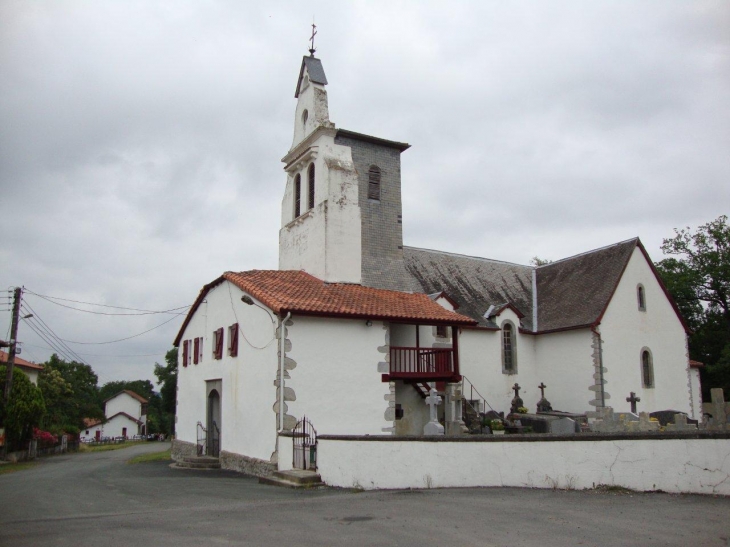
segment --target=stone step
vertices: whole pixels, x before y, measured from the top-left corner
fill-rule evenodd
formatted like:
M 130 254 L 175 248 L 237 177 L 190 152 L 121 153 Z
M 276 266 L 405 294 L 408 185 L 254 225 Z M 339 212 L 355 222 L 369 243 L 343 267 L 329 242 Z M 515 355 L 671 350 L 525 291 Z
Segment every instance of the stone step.
M 321 480 L 320 474 L 307 470 L 289 470 L 287 471 L 275 471 L 270 477 L 259 477 L 259 483 L 292 488 L 311 488 L 325 485 Z
M 190 463 L 219 463 L 219 458 L 210 456 L 189 456 L 183 458 L 183 461 Z
M 220 462 L 218 458 L 202 456 L 203 457 L 186 457 L 182 460 L 172 464 L 171 467 L 181 469 L 196 469 L 200 470 L 213 469 L 220 469 L 221 467 Z

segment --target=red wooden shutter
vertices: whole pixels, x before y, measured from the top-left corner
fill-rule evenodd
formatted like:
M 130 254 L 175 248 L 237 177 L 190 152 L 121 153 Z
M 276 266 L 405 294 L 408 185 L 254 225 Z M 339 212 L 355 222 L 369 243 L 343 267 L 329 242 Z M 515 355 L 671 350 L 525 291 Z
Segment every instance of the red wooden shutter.
M 202 363 L 203 359 L 203 337 L 199 337 L 199 362 Z
M 222 327 L 215 331 L 215 352 L 214 350 L 215 359 L 222 360 L 223 352 L 223 338 L 224 340 L 223 331 Z
M 182 361 L 183 367 L 187 367 L 188 365 L 188 348 L 189 340 L 188 342 L 187 340 L 183 342 L 183 354 Z
M 194 364 L 198 364 L 199 360 L 199 341 L 200 339 L 196 337 L 194 340 L 194 344 L 193 361 Z
M 237 356 L 238 348 L 238 323 L 234 323 L 236 324 L 231 325 L 229 329 L 229 352 L 230 356 L 235 357 Z

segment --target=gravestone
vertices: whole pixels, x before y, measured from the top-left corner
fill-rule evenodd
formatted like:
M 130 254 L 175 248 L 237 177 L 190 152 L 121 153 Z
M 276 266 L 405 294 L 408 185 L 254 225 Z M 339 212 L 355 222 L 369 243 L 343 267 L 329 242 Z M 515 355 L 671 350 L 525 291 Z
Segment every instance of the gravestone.
M 631 407 L 631 412 L 632 414 L 636 414 L 637 410 L 636 403 L 641 401 L 640 397 L 636 397 L 636 395 L 634 391 L 630 392 L 630 396 L 626 398 L 626 401 L 630 403 Z
M 676 431 L 697 430 L 697 425 L 688 422 L 687 414 L 682 413 L 678 413 L 674 415 L 674 423 L 667 424 L 666 429 L 669 431 Z
M 461 384 L 457 383 L 447 383 L 445 390 L 445 434 L 451 436 L 467 434 L 469 431 L 463 419 L 463 397 L 461 391 Z
M 537 413 L 544 412 L 549 412 L 553 410 L 551 405 L 547 399 L 545 398 L 544 391 L 547 386 L 542 382 L 538 387 L 541 392 L 541 398 L 537 404 Z
M 533 432 L 538 433 L 563 434 L 573 434 L 580 431 L 580 425 L 570 418 L 540 414 L 520 414 L 519 420 L 524 427 L 531 427 Z
M 677 415 L 682 414 L 685 416 L 686 423 L 691 424 L 697 424 L 697 420 L 693 420 L 688 418 L 686 414 L 682 412 L 674 410 L 661 410 L 661 411 L 650 412 L 650 417 L 658 419 L 662 426 L 667 426 L 675 423 L 676 417 Z
M 441 403 L 442 399 L 435 389 L 431 389 L 430 394 L 426 397 L 425 402 L 430 407 L 430 420 L 424 427 L 424 435 L 444 435 L 444 427 L 437 421 L 437 405 Z
M 517 413 L 519 408 L 524 406 L 524 402 L 519 396 L 519 391 L 522 387 L 516 382 L 512 388 L 515 393 L 515 395 L 511 402 L 510 413 L 515 414 Z
M 730 415 L 730 403 L 725 403 L 724 398 L 724 394 L 722 388 L 713 388 L 711 391 L 711 402 L 702 404 L 703 412 L 703 417 L 708 418 L 703 421 L 703 428 L 708 430 L 721 431 L 730 430 L 730 424 L 728 424 L 728 418 Z
M 628 412 L 621 412 L 616 414 L 616 416 L 619 421 L 630 422 L 638 422 L 639 420 L 639 415 L 634 413 Z

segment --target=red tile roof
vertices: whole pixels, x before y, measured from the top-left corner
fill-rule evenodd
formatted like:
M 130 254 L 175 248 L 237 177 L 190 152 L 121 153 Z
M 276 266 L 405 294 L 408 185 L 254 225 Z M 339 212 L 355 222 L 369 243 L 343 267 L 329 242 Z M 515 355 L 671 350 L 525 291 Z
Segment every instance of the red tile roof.
M 426 295 L 372 288 L 354 284 L 326 283 L 303 271 L 252 270 L 243 272 L 226 272 L 219 278 L 204 287 L 190 311 L 175 340 L 175 346 L 179 345 L 186 326 L 209 290 L 227 280 L 265 305 L 278 315 L 284 315 L 289 312 L 295 315 L 308 315 L 357 319 L 390 320 L 435 325 L 475 325 L 476 321 L 463 315 L 446 310 Z
M 143 422 L 124 412 L 119 412 L 105 420 L 108 422 L 112 420 L 114 418 L 121 415 L 136 423 L 137 425 L 141 425 Z
M 98 419 L 88 418 L 84 418 L 83 420 L 83 424 L 85 428 L 89 428 L 93 427 L 102 423 L 102 420 Z
M 689 366 L 692 368 L 700 368 L 704 367 L 704 363 L 694 360 L 689 359 Z
M 31 369 L 36 370 L 43 370 L 44 367 L 41 365 L 27 361 L 21 358 L 16 355 L 14 365 L 23 368 Z M 0 350 L 0 363 L 6 363 L 9 358 L 9 353 Z

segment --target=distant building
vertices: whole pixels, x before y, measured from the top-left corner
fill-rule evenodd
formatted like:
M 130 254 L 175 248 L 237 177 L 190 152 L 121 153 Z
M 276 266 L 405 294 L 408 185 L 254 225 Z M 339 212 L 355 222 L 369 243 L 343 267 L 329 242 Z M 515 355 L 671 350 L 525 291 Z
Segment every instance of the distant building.
M 147 410 L 148 400 L 131 390 L 124 390 L 105 400 L 105 421 L 85 419 L 85 428 L 81 434 L 81 439 L 87 441 L 104 438 L 115 438 L 122 437 L 126 438 L 146 434 Z
M 39 373 L 43 370 L 43 366 L 23 359 L 16 355 L 14 362 L 14 371 L 18 370 L 24 373 L 34 385 L 37 385 Z M 4 351 L 0 351 L 0 364 L 7 364 L 9 357 L 8 353 Z

